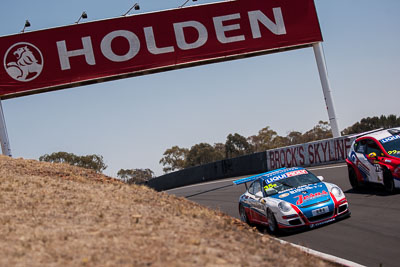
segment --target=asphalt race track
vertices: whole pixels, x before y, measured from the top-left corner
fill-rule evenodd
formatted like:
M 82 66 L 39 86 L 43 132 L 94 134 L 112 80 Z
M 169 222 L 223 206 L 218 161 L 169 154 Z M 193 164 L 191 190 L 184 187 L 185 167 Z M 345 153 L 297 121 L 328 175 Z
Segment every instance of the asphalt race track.
M 400 193 L 393 195 L 386 194 L 382 188 L 375 186 L 367 187 L 357 192 L 353 191 L 348 181 L 347 168 L 345 164 L 332 165 L 309 168 L 314 174 L 324 176 L 325 181 L 334 183 L 341 187 L 347 197 L 352 215 L 349 219 L 326 225 L 316 229 L 303 231 L 282 236 L 278 236 L 278 238 L 364 265 L 369 266 L 400 266 Z M 185 197 L 193 201 L 228 214 L 239 219 L 238 210 L 238 198 L 246 190 L 244 185 L 235 186 L 231 182 L 239 177 L 168 190 L 167 193 Z

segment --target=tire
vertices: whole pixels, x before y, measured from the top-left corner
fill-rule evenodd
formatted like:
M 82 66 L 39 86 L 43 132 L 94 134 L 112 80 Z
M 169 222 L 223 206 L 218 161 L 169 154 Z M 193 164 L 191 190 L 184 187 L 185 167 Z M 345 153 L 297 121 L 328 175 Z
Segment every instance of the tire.
M 356 173 L 355 172 L 353 168 L 354 167 L 349 166 L 348 169 L 349 182 L 350 182 L 352 188 L 355 190 L 359 189 L 360 185 L 357 179 Z
M 393 177 L 390 171 L 386 169 L 384 171 L 384 185 L 385 191 L 391 194 L 393 194 L 395 192 L 395 188 L 394 181 Z
M 269 232 L 273 234 L 277 234 L 279 231 L 278 225 L 275 217 L 272 211 L 270 210 L 268 210 L 267 214 L 268 224 L 268 228 Z
M 240 220 L 245 223 L 250 224 L 244 207 L 241 203 L 239 206 L 239 210 Z

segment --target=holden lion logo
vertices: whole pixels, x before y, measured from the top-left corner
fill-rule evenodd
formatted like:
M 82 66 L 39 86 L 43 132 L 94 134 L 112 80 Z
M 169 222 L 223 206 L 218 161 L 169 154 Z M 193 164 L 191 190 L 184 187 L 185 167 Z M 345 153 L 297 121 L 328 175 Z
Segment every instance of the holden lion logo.
M 43 68 L 43 57 L 39 49 L 33 45 L 29 43 L 24 42 L 20 42 L 15 44 L 8 49 L 5 55 L 4 60 L 4 66 L 9 76 L 18 81 L 25 82 L 31 81 L 39 76 Z

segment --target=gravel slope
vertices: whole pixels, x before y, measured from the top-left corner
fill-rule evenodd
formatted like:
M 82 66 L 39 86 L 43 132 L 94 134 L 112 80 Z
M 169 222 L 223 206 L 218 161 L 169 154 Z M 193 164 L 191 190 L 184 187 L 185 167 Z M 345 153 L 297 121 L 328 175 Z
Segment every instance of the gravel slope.
M 199 266 L 332 266 L 332 264 L 304 253 L 288 245 L 282 245 L 237 220 L 219 212 L 208 209 L 185 199 L 154 191 L 144 186 L 126 185 L 114 179 L 83 169 L 63 164 L 44 163 L 32 160 L 16 159 L 0 156 L 0 266 Z

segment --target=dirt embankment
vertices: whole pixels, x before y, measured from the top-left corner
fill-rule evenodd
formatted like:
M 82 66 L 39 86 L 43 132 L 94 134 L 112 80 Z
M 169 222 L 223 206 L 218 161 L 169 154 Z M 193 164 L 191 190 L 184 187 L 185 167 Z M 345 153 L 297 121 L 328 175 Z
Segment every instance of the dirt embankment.
M 144 186 L 127 185 L 115 180 L 91 171 L 62 164 L 43 163 L 31 160 L 16 159 L 0 156 L 0 266 L 257 266 L 331 266 L 326 262 L 306 254 L 290 246 L 280 244 L 267 236 L 262 236 L 255 230 L 235 219 L 221 213 L 201 206 L 190 201 L 163 193 L 158 193 Z

